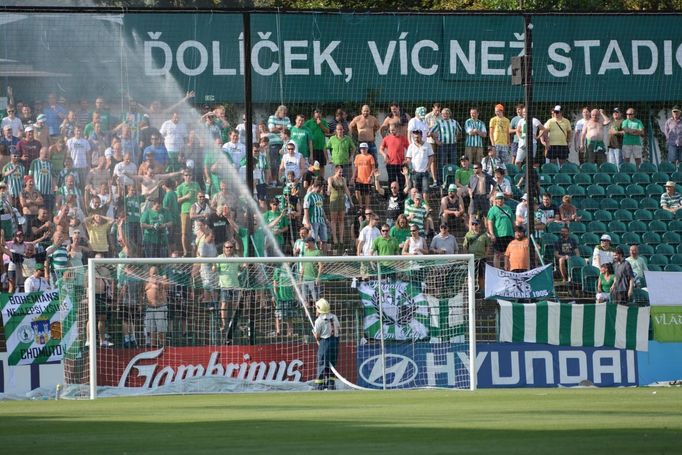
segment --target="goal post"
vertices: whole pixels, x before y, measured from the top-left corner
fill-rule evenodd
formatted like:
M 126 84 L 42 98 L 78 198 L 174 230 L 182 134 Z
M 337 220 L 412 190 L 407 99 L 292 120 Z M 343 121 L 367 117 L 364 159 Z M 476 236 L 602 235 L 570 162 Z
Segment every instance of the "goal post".
M 473 255 L 430 255 L 424 256 L 258 257 L 89 259 L 87 271 L 87 296 L 75 296 L 81 330 L 77 342 L 83 354 L 65 362 L 65 390 L 62 396 L 77 398 L 139 394 L 207 393 L 247 390 L 309 390 L 315 388 L 317 343 L 311 332 L 316 318 L 314 304 L 317 299 L 326 298 L 341 324 L 338 363 L 332 367 L 338 388 L 383 389 L 438 387 L 476 390 L 476 365 L 475 265 Z M 238 275 L 238 283 L 228 280 L 232 271 Z

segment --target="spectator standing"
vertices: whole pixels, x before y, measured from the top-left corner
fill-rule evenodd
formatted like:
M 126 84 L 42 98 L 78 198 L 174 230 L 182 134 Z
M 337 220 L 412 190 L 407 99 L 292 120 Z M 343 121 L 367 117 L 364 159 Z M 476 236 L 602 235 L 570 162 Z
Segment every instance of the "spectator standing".
M 42 196 L 44 205 L 48 210 L 52 211 L 54 207 L 54 193 L 53 172 L 52 163 L 49 158 L 49 153 L 48 148 L 42 146 L 38 159 L 32 161 L 30 167 L 28 175 L 33 178 L 37 190 Z
M 415 117 L 409 121 L 407 131 L 408 139 L 412 144 L 415 131 L 420 131 L 422 138 L 422 142 L 427 142 L 429 127 L 425 120 L 426 108 L 422 106 L 416 108 L 415 113 Z
M 11 203 L 13 207 L 19 207 L 19 197 L 23 187 L 23 178 L 26 172 L 24 165 L 19 161 L 19 157 L 16 153 L 11 156 L 10 163 L 4 166 L 2 170 L 3 179 L 7 186 L 8 194 L 11 199 Z
M 16 137 L 20 137 L 24 131 L 24 126 L 20 118 L 16 116 L 16 110 L 14 105 L 8 105 L 6 110 L 7 116 L 3 118 L 0 122 L 0 126 L 4 131 L 5 127 L 10 127 L 12 136 Z
M 543 136 L 546 132 L 544 125 L 537 118 L 533 117 L 530 138 L 527 131 L 528 130 L 525 117 L 526 113 L 526 109 L 525 106 L 522 110 L 522 117 L 519 121 L 516 128 L 516 136 L 518 139 L 518 145 L 515 163 L 517 167 L 521 167 L 525 162 L 528 155 L 528 149 L 532 150 L 532 157 L 530 162 L 534 163 L 537 156 L 537 140 L 539 136 Z
M 380 234 L 382 235 L 374 240 L 371 248 L 372 254 L 380 256 L 385 256 L 400 255 L 400 248 L 398 240 L 390 236 L 390 227 L 386 224 L 381 225 Z
M 675 105 L 672 109 L 672 115 L 666 122 L 664 128 L 664 132 L 667 144 L 667 160 L 677 166 L 682 158 L 682 125 L 681 116 L 682 112 L 679 106 Z
M 491 241 L 489 237 L 481 227 L 481 222 L 477 219 L 472 219 L 470 225 L 469 231 L 465 234 L 463 242 L 463 247 L 467 253 L 474 254 L 474 258 L 476 267 L 476 273 L 478 280 L 478 286 L 479 290 L 484 289 L 485 267 L 489 249 L 491 245 Z
M 514 239 L 509 243 L 505 252 L 505 270 L 517 273 L 528 271 L 530 268 L 529 247 L 530 249 L 529 240 L 525 233 L 525 228 L 522 226 L 515 226 L 514 231 Z
M 325 177 L 325 167 L 329 161 L 326 149 L 326 138 L 331 132 L 329 125 L 318 109 L 314 109 L 312 113 L 312 117 L 305 122 L 303 126 L 305 128 L 309 131 L 312 138 L 312 162 L 316 161 L 320 163 L 320 176 Z
M 373 242 L 380 237 L 381 233 L 377 226 L 379 222 L 378 216 L 374 214 L 369 216 L 369 223 L 359 232 L 357 247 L 357 256 L 370 256 L 372 253 Z
M 85 182 L 90 166 L 89 162 L 91 149 L 90 143 L 86 139 L 82 137 L 82 132 L 80 128 L 76 128 L 74 132 L 74 137 L 69 139 L 66 143 L 69 155 L 72 160 L 74 169 L 79 175 L 79 182 Z
M 376 162 L 373 156 L 369 154 L 369 149 L 368 144 L 363 142 L 359 146 L 360 153 L 354 157 L 353 175 L 352 180 L 355 186 L 355 196 L 361 208 L 370 208 L 370 199 L 372 184 L 372 180 L 376 166 Z
M 34 130 L 32 126 L 27 126 L 24 131 L 25 137 L 19 141 L 16 147 L 16 152 L 20 158 L 20 160 L 27 170 L 30 164 L 34 159 L 38 158 L 40 150 L 42 146 L 41 142 L 34 137 Z
M 305 196 L 303 205 L 304 211 L 303 225 L 309 229 L 312 237 L 318 242 L 321 251 L 325 251 L 324 245 L 328 242 L 328 236 L 326 218 L 324 210 L 324 199 L 322 195 L 322 186 L 323 184 L 321 179 L 315 179 L 311 187 Z
M 624 132 L 622 129 L 622 125 L 623 121 L 620 108 L 614 107 L 612 114 L 612 119 L 611 121 L 608 135 L 609 139 L 607 161 L 618 166 L 623 160 L 622 152 L 623 144 Z
M 638 245 L 634 244 L 629 247 L 630 256 L 625 260 L 630 264 L 633 271 L 635 282 L 635 286 L 639 288 L 643 287 L 645 284 L 645 279 L 644 272 L 649 270 L 647 262 L 645 258 L 639 255 Z
M 177 161 L 178 155 L 183 151 L 189 136 L 189 132 L 186 124 L 180 121 L 180 116 L 178 112 L 173 112 L 170 119 L 165 121 L 159 130 L 160 134 L 164 137 L 164 144 L 169 156 L 169 161 L 173 162 Z
M 169 253 L 168 249 L 169 241 L 168 231 L 172 228 L 173 224 L 170 214 L 163 208 L 159 199 L 152 199 L 146 210 L 142 214 L 140 221 L 140 226 L 143 231 L 143 241 L 145 257 L 152 258 L 158 257 L 159 258 L 168 257 Z
M 626 119 L 622 122 L 621 126 L 624 133 L 623 138 L 623 147 L 622 149 L 623 159 L 635 163 L 638 169 L 642 161 L 643 152 L 642 139 L 645 133 L 643 123 L 635 117 L 635 112 L 634 108 L 630 107 L 626 111 Z M 617 275 L 617 267 L 613 270 Z
M 344 168 L 343 173 L 347 176 L 351 176 L 351 158 L 355 152 L 355 146 L 350 136 L 347 136 L 342 123 L 337 123 L 334 130 L 334 135 L 329 138 L 325 146 L 330 154 L 330 161 L 335 166 L 340 165 Z
M 401 189 L 404 184 L 400 176 L 401 170 L 405 160 L 406 151 L 409 145 L 406 138 L 398 134 L 399 132 L 397 125 L 391 125 L 388 130 L 389 134 L 383 138 L 379 151 L 385 163 L 389 183 L 396 182 Z
M 614 272 L 614 282 L 611 288 L 611 303 L 626 305 L 632 300 L 634 290 L 635 278 L 631 265 L 624 258 L 624 251 L 619 247 L 615 248 L 613 264 Z
M 484 139 L 488 135 L 485 124 L 479 118 L 479 113 L 477 108 L 470 108 L 470 118 L 465 121 L 464 128 L 466 134 L 465 141 L 465 154 L 470 162 L 476 163 L 480 163 L 483 157 L 484 151 Z
M 405 179 L 402 191 L 398 182 L 396 181 L 389 181 L 389 191 L 387 191 L 382 187 L 379 179 L 380 173 L 379 169 L 375 169 L 374 174 L 375 191 L 386 201 L 386 222 L 389 226 L 393 226 L 396 222 L 396 218 L 404 212 L 405 194 L 410 190 L 410 182 L 408 176 L 407 168 L 402 168 L 402 179 Z
M 519 142 L 518 129 L 518 125 L 520 120 L 524 118 L 523 110 L 525 106 L 521 102 L 515 106 L 515 110 L 516 114 L 510 121 L 510 127 L 509 131 L 511 136 L 511 150 L 512 162 L 516 162 L 517 155 Z
M 500 104 L 495 105 L 495 115 L 489 120 L 489 137 L 491 146 L 495 148 L 502 163 L 511 163 L 510 144 L 510 120 L 504 116 L 504 106 Z
M 430 144 L 423 142 L 421 131 L 416 130 L 412 135 L 412 142 L 407 150 L 406 157 L 407 166 L 411 169 L 412 187 L 417 189 L 422 195 L 424 199 L 428 200 L 429 182 L 429 169 L 434 182 L 437 182 L 437 176 L 435 172 L 435 167 L 434 154 Z
M 368 151 L 374 158 L 376 161 L 377 155 L 377 148 L 375 142 L 376 135 L 379 130 L 381 125 L 377 118 L 371 115 L 369 105 L 363 105 L 361 109 L 361 114 L 353 118 L 349 125 L 349 129 L 352 135 L 356 138 L 358 142 L 363 142 L 368 144 Z
M 399 135 L 407 138 L 408 134 L 409 134 L 407 128 L 410 121 L 410 116 L 405 112 L 403 112 L 400 106 L 397 102 L 393 102 L 389 107 L 389 112 L 384 120 L 380 129 L 380 133 L 385 136 L 390 127 L 391 126 L 395 126 Z
M 300 114 L 295 117 L 295 124 L 290 129 L 290 136 L 292 141 L 296 143 L 298 152 L 302 155 L 307 162 L 312 162 L 310 158 L 311 156 L 313 144 L 312 143 L 312 136 L 309 130 L 304 126 L 305 116 Z
M 511 209 L 505 205 L 504 193 L 499 192 L 495 194 L 494 206 L 490 208 L 487 214 L 487 231 L 493 245 L 494 253 L 494 266 L 500 269 L 501 260 L 507 249 L 507 247 L 513 238 L 514 233 L 513 228 L 513 217 Z
M 456 120 L 451 117 L 451 111 L 448 107 L 442 110 L 442 118 L 435 118 L 434 123 L 429 132 L 429 136 L 437 147 L 437 166 L 440 172 L 446 164 L 455 164 L 457 161 L 457 141 L 462 132 L 462 128 Z
M 611 237 L 607 234 L 603 234 L 600 239 L 600 244 L 596 246 L 593 252 L 592 259 L 592 266 L 599 268 L 604 264 L 613 262 L 615 253 L 615 249 L 611 245 Z
M 562 109 L 560 105 L 556 105 L 552 111 L 552 118 L 546 121 L 544 127 L 547 131 L 547 136 L 541 136 L 546 149 L 546 158 L 550 160 L 558 160 L 560 167 L 564 164 L 568 158 L 569 152 L 569 144 L 571 140 L 572 129 L 570 121 L 563 117 Z
M 269 136 L 270 151 L 269 149 L 271 166 L 276 169 L 278 169 L 280 165 L 280 150 L 284 144 L 284 142 L 281 138 L 281 133 L 285 130 L 289 130 L 292 125 L 288 115 L 288 107 L 280 104 L 273 115 L 269 116 L 267 124 L 267 131 L 272 134 Z
M 580 144 L 584 147 L 585 153 L 584 161 L 590 163 L 595 163 L 599 165 L 607 161 L 607 148 L 604 142 L 604 129 L 610 123 L 610 119 L 606 115 L 602 109 L 593 109 L 589 114 L 589 118 L 582 127 L 580 135 Z
M 12 126 L 7 125 L 2 128 L 2 137 L 0 137 L 0 167 L 2 167 L 8 163 L 10 158 L 10 155 L 16 151 L 16 148 L 20 140 L 18 137 L 13 136 L 12 131 Z
M 345 222 L 346 200 L 351 201 L 352 197 L 347 185 L 346 180 L 343 174 L 344 170 L 342 165 L 336 165 L 333 175 L 327 180 L 327 194 L 329 198 L 330 225 L 331 231 L 332 243 L 335 247 L 345 242 Z
M 190 212 L 191 207 L 197 200 L 197 194 L 201 191 L 199 186 L 196 182 L 192 181 L 192 175 L 190 171 L 183 172 L 183 182 L 176 188 L 177 197 L 177 201 L 180 205 L 180 217 L 181 239 L 184 257 L 189 257 L 192 250 L 190 246 L 191 244 L 190 236 L 192 231 L 191 225 Z

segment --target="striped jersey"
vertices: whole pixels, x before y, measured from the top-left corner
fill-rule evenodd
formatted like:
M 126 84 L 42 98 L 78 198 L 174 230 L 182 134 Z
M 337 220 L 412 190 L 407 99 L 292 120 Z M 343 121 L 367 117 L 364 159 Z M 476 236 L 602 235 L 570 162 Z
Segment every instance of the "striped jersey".
M 413 204 L 407 204 L 406 202 L 404 209 L 404 215 L 409 218 L 412 213 L 415 216 L 409 222 L 416 225 L 421 233 L 425 232 L 424 231 L 424 221 L 427 212 L 427 208 L 423 205 L 417 207 Z
M 465 147 L 476 147 L 480 148 L 484 147 L 483 137 L 476 135 L 470 135 L 470 132 L 474 129 L 478 130 L 482 132 L 487 132 L 485 124 L 479 119 L 468 118 L 465 123 L 465 130 L 467 133 L 465 140 Z
M 32 161 L 30 168 L 29 174 L 33 177 L 37 190 L 43 195 L 53 195 L 53 187 L 52 164 L 50 160 L 44 160 L 36 159 Z
M 455 144 L 457 140 L 457 137 L 462 131 L 461 127 L 457 121 L 453 119 L 443 120 L 445 119 L 438 119 L 435 123 L 431 129 L 430 134 L 437 133 L 440 141 L 444 144 Z
M 306 195 L 304 199 L 304 209 L 309 209 L 309 219 L 310 223 L 321 223 L 325 221 L 324 202 L 322 194 L 313 191 L 309 191 Z
M 5 176 L 4 181 L 7 185 L 9 194 L 14 197 L 18 197 L 21 192 L 23 188 L 23 177 L 25 174 L 25 170 L 24 166 L 20 163 L 13 164 L 9 163 L 2 168 L 3 175 L 8 174 L 6 173 L 11 172 L 10 174 Z
M 64 246 L 58 246 L 49 256 L 51 260 L 54 270 L 62 270 L 66 268 L 68 264 L 68 252 Z

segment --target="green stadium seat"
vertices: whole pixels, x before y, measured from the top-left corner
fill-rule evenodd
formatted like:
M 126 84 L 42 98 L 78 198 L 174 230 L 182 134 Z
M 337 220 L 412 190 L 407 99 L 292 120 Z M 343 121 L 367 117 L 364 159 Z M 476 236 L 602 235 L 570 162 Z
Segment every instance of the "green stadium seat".
M 519 173 L 519 171 L 515 164 L 511 163 L 510 164 L 506 164 L 506 172 L 508 176 L 512 177 Z
M 546 192 L 550 194 L 553 198 L 558 197 L 556 198 L 560 198 L 566 194 L 566 192 L 564 188 L 558 185 L 550 185 L 546 190 Z
M 590 295 L 595 295 L 597 287 L 597 283 L 600 272 L 600 270 L 596 267 L 590 265 L 582 269 L 581 287 L 583 292 Z
M 576 214 L 580 217 L 582 222 L 589 222 L 593 221 L 593 218 L 592 213 L 584 209 L 578 209 Z M 581 201 L 583 203 L 583 207 L 585 201 Z
M 589 174 L 584 173 L 580 173 L 573 176 L 573 183 L 581 186 L 586 187 L 592 184 L 592 176 Z
M 611 175 L 610 175 L 606 173 L 600 172 L 592 176 L 592 180 L 593 184 L 598 185 L 604 186 L 605 187 L 613 183 Z
M 582 271 L 587 265 L 586 261 L 582 257 L 576 256 L 570 256 L 567 264 L 567 268 L 570 280 L 575 283 L 581 282 L 582 276 Z
M 585 224 L 581 222 L 572 222 L 568 224 L 568 225 L 570 233 L 571 233 L 575 234 L 579 236 L 587 232 L 587 228 Z M 559 223 L 553 223 L 556 224 L 561 224 Z
M 598 172 L 598 168 L 596 164 L 594 163 L 584 163 L 580 165 L 581 174 L 585 174 L 592 175 Z
M 662 241 L 668 244 L 676 246 L 682 243 L 682 236 L 676 232 L 671 231 L 667 231 L 662 234 Z
M 607 227 L 605 223 L 600 221 L 592 221 L 587 224 L 587 230 L 588 232 L 597 233 L 601 233 L 607 231 Z M 624 228 L 621 232 L 625 232 Z
M 649 258 L 649 265 L 657 265 L 661 267 L 665 267 L 669 264 L 669 260 L 666 255 L 655 253 Z
M 594 220 L 599 221 L 601 221 L 607 223 L 613 220 L 613 216 L 609 211 L 603 210 L 598 210 L 593 213 Z
M 559 173 L 559 169 L 557 165 L 553 163 L 545 163 L 541 166 L 540 171 L 541 173 L 554 175 L 555 174 Z
M 588 197 L 583 201 L 583 209 L 587 211 L 595 211 L 599 209 L 601 204 L 602 199 L 590 194 L 589 190 L 587 193 Z
M 570 195 L 575 199 L 581 199 L 585 197 L 586 196 L 586 192 L 585 188 L 581 186 L 576 184 L 572 184 L 566 188 L 566 193 Z M 565 174 L 557 174 L 560 175 L 567 175 Z
M 633 221 L 634 218 L 632 212 L 628 210 L 624 209 L 619 209 L 615 211 L 614 215 L 614 219 L 626 223 Z
M 676 171 L 671 173 L 671 180 L 677 182 L 678 182 L 682 181 L 682 169 Z
M 524 174 L 520 173 L 517 173 L 513 178 L 514 186 L 518 185 L 520 181 L 520 180 L 524 178 Z M 547 183 L 548 185 L 551 184 L 551 181 L 546 175 L 545 178 L 550 183 Z M 540 184 L 542 184 L 542 174 L 541 176 L 540 174 L 539 179 Z
M 650 162 L 644 162 L 640 163 L 639 172 L 641 173 L 645 173 L 651 175 L 657 172 L 658 172 L 658 167 L 654 164 Z
M 643 185 L 647 185 L 651 183 L 651 177 L 647 174 L 643 172 L 638 172 L 632 175 L 632 182 L 638 184 Z
M 620 164 L 619 173 L 624 173 L 630 175 L 634 174 L 637 172 L 637 168 L 635 164 L 629 162 L 625 162 Z
M 565 225 L 563 223 L 559 223 L 553 222 L 554 223 L 549 223 L 546 228 L 547 232 L 549 232 L 556 235 L 559 235 L 561 230 Z
M 677 171 L 676 165 L 668 161 L 663 161 L 658 164 L 658 171 L 660 172 L 664 172 L 670 174 L 671 174 Z
M 675 250 L 674 246 L 671 245 L 666 243 L 661 243 L 654 247 L 655 249 L 655 254 L 659 254 L 667 256 L 671 256 L 675 254 Z
M 642 198 L 639 202 L 639 208 L 643 209 L 654 210 L 658 209 L 660 206 L 659 200 L 655 199 L 651 197 L 644 197 L 646 198 Z
M 658 172 L 654 173 L 651 177 L 651 182 L 659 184 L 664 186 L 666 182 L 670 180 L 670 177 L 668 173 L 662 172 Z
M 600 203 L 600 205 L 601 209 L 606 210 L 613 212 L 614 212 L 619 209 L 619 200 L 616 198 L 604 198 Z
M 620 234 L 613 232 L 606 232 L 610 237 L 611 235 L 612 240 L 611 244 L 614 245 L 621 243 L 621 241 Z
M 675 219 L 680 220 L 682 220 L 682 210 L 678 210 L 675 214 Z
M 651 245 L 645 244 L 640 244 L 639 247 L 639 251 L 640 255 L 644 256 L 649 257 L 654 254 L 654 249 Z
M 682 254 L 680 253 L 675 253 L 677 254 L 673 254 L 670 258 L 670 263 L 680 265 L 682 265 Z
M 541 248 L 543 259 L 546 263 L 547 262 L 553 261 L 554 253 L 554 245 L 558 240 L 558 236 L 552 233 L 548 232 L 542 233 L 541 242 L 542 245 Z
M 634 232 L 625 232 L 621 237 L 622 242 L 623 242 L 629 245 L 634 244 L 638 244 L 642 243 L 641 238 L 639 234 Z
M 635 183 L 628 185 L 626 188 L 626 194 L 628 197 L 635 198 L 641 198 L 645 196 L 646 194 L 644 189 L 641 185 Z
M 443 186 L 446 187 L 455 181 L 455 174 L 458 168 L 455 164 L 447 164 L 443 166 L 442 172 L 442 176 Z
M 635 232 L 641 234 L 642 234 L 648 231 L 648 227 L 647 223 L 644 222 L 639 220 L 635 220 L 629 223 L 628 222 L 627 230 L 631 232 Z
M 664 221 L 670 221 L 674 219 L 674 215 L 673 213 L 666 210 L 662 209 L 659 208 L 654 211 L 654 219 L 656 219 Z
M 617 220 L 615 220 L 610 222 L 609 221 L 607 229 L 602 230 L 601 232 L 608 230 L 608 231 L 615 232 L 621 234 L 627 231 L 628 229 L 624 222 Z M 601 231 L 592 231 L 595 232 L 599 232 Z M 641 232 L 643 232 L 647 229 L 645 229 Z
M 605 188 L 597 184 L 593 184 L 589 186 L 588 186 L 586 190 L 587 196 L 590 198 L 604 198 L 605 196 Z
M 611 175 L 615 174 L 619 172 L 618 166 L 612 163 L 602 163 L 599 167 L 599 172 L 604 173 L 611 174 Z
M 650 305 L 649 296 L 648 292 L 644 290 L 639 288 L 635 288 L 633 292 L 633 301 L 636 305 L 641 306 L 648 306 Z
M 591 245 L 589 246 L 593 247 L 600 243 L 600 235 L 594 232 L 586 232 L 581 235 L 580 240 L 580 244 Z M 605 229 L 597 232 L 601 233 L 605 232 Z
M 665 233 L 668 229 L 667 225 L 665 221 L 657 220 L 655 219 L 648 223 L 648 231 L 657 233 L 661 234 Z
M 663 267 L 661 265 L 657 264 L 653 264 L 649 263 L 648 265 L 649 271 L 659 272 L 663 271 Z M 637 289 L 636 287 L 635 289 Z
M 660 197 L 665 191 L 664 187 L 656 183 L 652 183 L 648 185 L 647 185 L 645 189 L 645 192 L 646 196 L 652 198 L 660 200 Z
M 580 169 L 577 164 L 572 163 L 568 162 L 564 164 L 563 164 L 559 170 L 560 173 L 569 174 L 574 175 L 580 173 Z
M 682 272 L 682 265 L 676 264 L 667 264 L 669 265 L 665 266 L 663 270 L 667 272 Z
M 606 189 L 606 194 L 608 198 L 610 198 L 615 199 L 619 201 L 625 197 L 625 188 L 622 186 L 618 184 L 610 184 Z
M 641 239 L 643 243 L 654 246 L 659 244 L 661 241 L 661 235 L 655 232 L 647 231 L 642 234 Z
M 555 174 L 553 178 L 553 184 L 558 185 L 566 187 L 570 186 L 573 182 L 572 176 L 570 174 L 558 173 L 560 174 Z
M 682 234 L 682 220 L 675 220 L 677 219 L 670 221 L 668 224 L 668 228 L 670 231 Z
M 632 180 L 629 174 L 621 173 L 617 173 L 612 176 L 612 183 L 621 185 L 626 186 L 632 183 Z
M 621 209 L 629 210 L 633 212 L 639 208 L 639 204 L 637 200 L 630 198 L 625 198 L 621 200 L 620 199 L 619 205 Z
M 594 248 L 595 247 L 590 245 L 584 244 L 579 244 L 578 247 L 579 255 L 584 258 L 591 258 L 593 253 Z
M 649 222 L 653 220 L 653 214 L 650 210 L 644 209 L 639 209 L 635 211 L 634 215 L 634 219 L 640 220 L 642 221 Z

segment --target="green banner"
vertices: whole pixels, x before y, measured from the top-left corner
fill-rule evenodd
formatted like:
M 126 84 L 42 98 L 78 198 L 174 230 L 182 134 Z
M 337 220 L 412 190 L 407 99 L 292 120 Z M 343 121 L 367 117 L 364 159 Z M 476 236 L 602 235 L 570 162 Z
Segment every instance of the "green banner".
M 329 102 L 379 103 L 436 100 L 441 101 L 514 102 L 522 98 L 522 87 L 510 86 L 510 57 L 523 53 L 524 21 L 521 15 L 465 14 L 417 15 L 330 13 L 300 13 L 293 14 L 251 13 L 251 52 L 254 101 L 258 103 Z M 242 13 L 210 13 L 48 14 L 23 14 L 1 13 L 4 75 L 6 83 L 42 96 L 42 92 L 57 91 L 71 97 L 101 95 L 172 101 L 180 93 L 196 89 L 198 102 L 242 102 L 244 65 Z M 550 103 L 614 101 L 678 101 L 682 96 L 682 36 L 681 15 L 554 15 L 533 16 L 534 101 Z M 26 52 L 25 29 L 40 37 L 40 44 Z
M 653 339 L 660 342 L 682 342 L 682 306 L 651 306 L 651 315 L 653 330 Z
M 519 273 L 510 272 L 490 266 L 486 264 L 485 275 L 485 298 L 514 299 L 512 300 L 527 299 L 537 299 L 546 298 L 554 295 L 553 271 L 551 264 L 525 272 Z

